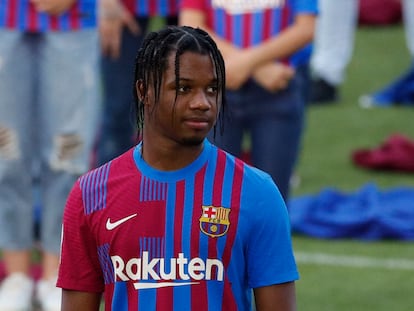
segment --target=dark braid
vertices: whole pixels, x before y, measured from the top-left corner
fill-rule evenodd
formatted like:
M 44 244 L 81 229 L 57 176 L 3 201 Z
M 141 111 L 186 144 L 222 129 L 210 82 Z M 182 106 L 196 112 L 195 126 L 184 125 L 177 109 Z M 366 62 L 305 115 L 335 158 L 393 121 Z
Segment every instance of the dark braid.
M 213 39 L 203 29 L 186 26 L 169 26 L 157 32 L 151 32 L 145 38 L 136 56 L 133 92 L 136 108 L 138 129 L 142 132 L 144 119 L 144 107 L 143 102 L 146 98 L 139 99 L 135 86 L 137 81 L 142 81 L 145 97 L 150 86 L 153 87 L 155 95 L 155 103 L 159 102 L 160 91 L 163 75 L 167 68 L 168 62 L 168 57 L 175 51 L 175 64 L 176 100 L 177 98 L 180 78 L 179 73 L 180 64 L 179 59 L 182 54 L 189 51 L 199 53 L 203 55 L 210 55 L 213 62 L 216 73 L 218 90 L 217 95 L 217 102 L 221 104 L 219 118 L 223 118 L 225 111 L 225 71 L 224 60 Z M 224 122 L 219 122 L 221 125 L 222 132 Z M 216 129 L 214 126 L 214 134 Z

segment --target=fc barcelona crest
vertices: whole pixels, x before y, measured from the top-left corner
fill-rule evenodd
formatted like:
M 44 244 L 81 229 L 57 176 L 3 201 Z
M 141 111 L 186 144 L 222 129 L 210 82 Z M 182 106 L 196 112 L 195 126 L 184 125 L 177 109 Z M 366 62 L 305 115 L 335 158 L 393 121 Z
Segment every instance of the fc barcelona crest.
M 229 208 L 209 206 L 202 206 L 202 213 L 200 219 L 200 230 L 205 234 L 211 237 L 218 237 L 222 236 L 226 234 L 230 225 L 229 218 L 230 209 Z

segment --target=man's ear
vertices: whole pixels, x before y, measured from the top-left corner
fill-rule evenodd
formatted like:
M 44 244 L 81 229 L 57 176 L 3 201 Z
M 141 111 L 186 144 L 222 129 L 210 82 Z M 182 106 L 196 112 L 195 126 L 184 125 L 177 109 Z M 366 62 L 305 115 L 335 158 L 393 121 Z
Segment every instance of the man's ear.
M 136 83 L 136 90 L 138 99 L 142 102 L 144 102 L 145 98 L 145 88 L 142 80 L 138 80 Z

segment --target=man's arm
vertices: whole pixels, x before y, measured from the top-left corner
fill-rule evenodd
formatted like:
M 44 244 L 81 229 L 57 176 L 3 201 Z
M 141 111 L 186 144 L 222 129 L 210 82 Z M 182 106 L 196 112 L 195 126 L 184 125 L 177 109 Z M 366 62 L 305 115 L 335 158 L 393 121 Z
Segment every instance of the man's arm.
M 98 21 L 98 25 L 101 48 L 103 54 L 114 59 L 118 59 L 120 55 L 121 49 L 123 27 L 127 27 L 130 32 L 135 35 L 139 35 L 141 32 L 140 26 L 136 21 L 134 17 L 123 4 L 121 0 L 99 0 Z
M 61 311 L 98 311 L 100 307 L 101 299 L 101 293 L 96 293 L 82 292 L 62 289 L 62 306 Z
M 202 28 L 203 30 L 207 31 L 214 40 L 223 56 L 226 66 L 226 87 L 229 89 L 237 89 L 249 78 L 256 67 L 259 60 L 251 57 L 247 51 L 239 48 L 220 37 L 206 26 L 206 15 L 203 11 L 195 9 L 185 9 L 181 9 L 179 16 L 179 24 Z
M 256 311 L 296 311 L 296 305 L 295 282 L 290 282 L 263 287 L 255 288 L 254 292 L 256 307 Z
M 204 11 L 193 9 L 182 9 L 179 18 L 179 24 L 202 28 L 208 32 L 216 42 L 224 58 L 226 65 L 226 85 L 228 89 L 238 89 L 250 76 L 254 76 L 255 80 L 265 88 L 271 91 L 276 91 L 284 88 L 292 77 L 294 73 L 292 69 L 286 68 L 282 68 L 275 64 L 275 60 L 282 59 L 291 55 L 312 41 L 314 35 L 315 21 L 315 16 L 311 14 L 299 14 L 295 19 L 294 23 L 276 36 L 256 46 L 246 49 L 241 49 L 228 42 L 216 34 L 206 26 L 206 16 Z
M 60 15 L 70 9 L 70 7 L 78 0 L 30 0 L 30 2 L 32 2 L 35 7 L 37 11 L 46 13 L 52 15 Z

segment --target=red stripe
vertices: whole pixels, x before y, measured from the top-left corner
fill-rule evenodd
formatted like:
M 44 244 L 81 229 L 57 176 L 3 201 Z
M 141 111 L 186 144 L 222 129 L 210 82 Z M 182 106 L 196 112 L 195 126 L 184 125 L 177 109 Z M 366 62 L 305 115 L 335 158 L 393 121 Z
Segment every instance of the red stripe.
M 281 31 L 290 26 L 290 21 L 291 11 L 289 5 L 287 5 L 285 4 L 281 10 L 281 21 L 280 28 Z
M 173 288 L 171 287 L 167 287 L 165 288 L 161 288 L 157 289 L 156 296 L 156 309 L 157 311 L 164 310 L 173 310 Z M 137 308 L 133 307 L 129 307 L 129 310 L 134 310 Z
M 289 27 L 290 25 L 291 10 L 289 5 L 285 4 L 283 8 L 282 9 L 281 13 L 280 32 Z M 281 60 L 284 64 L 289 65 L 289 59 L 288 57 L 282 60 Z
M 265 40 L 269 38 L 270 38 L 271 34 L 272 22 L 273 21 L 272 14 L 272 10 L 265 10 L 264 14 L 263 27 L 263 37 Z
M 226 270 L 230 261 L 231 253 L 235 238 L 237 229 L 240 206 L 241 194 L 241 190 L 244 168 L 244 163 L 240 160 L 236 158 L 235 168 L 233 178 L 232 190 L 231 199 L 231 209 L 229 217 L 230 221 L 230 225 L 227 234 L 226 244 L 224 250 L 222 260 Z M 226 276 L 225 280 L 223 297 L 222 310 L 230 311 L 237 310 L 237 305 L 232 291 L 231 284 Z
M 152 16 L 157 15 L 158 12 L 157 7 L 157 2 L 159 1 L 153 0 L 152 1 L 148 1 L 149 3 L 149 15 Z
M 79 1 L 76 1 L 69 11 L 69 21 L 70 27 L 72 30 L 79 29 L 80 27 L 80 15 L 81 13 L 79 7 Z
M 16 18 L 17 9 L 17 5 L 16 1 L 8 1 L 9 5 L 7 9 L 6 7 L 6 26 L 9 28 L 14 28 L 16 27 L 16 23 L 17 17 Z
M 193 213 L 191 231 L 191 239 L 190 243 L 191 247 L 191 258 L 199 257 L 199 245 L 200 233 L 199 216 L 201 212 L 203 193 L 204 182 L 206 171 L 206 166 L 204 166 L 202 170 L 199 171 L 195 177 L 194 192 L 194 205 L 195 209 Z M 195 310 L 200 311 L 208 310 L 207 289 L 206 285 L 206 281 L 201 281 L 200 284 L 191 287 L 191 310 Z
M 114 283 L 110 283 L 112 284 L 108 284 L 105 286 L 104 299 L 105 302 L 110 302 L 105 304 L 105 311 L 111 311 L 112 307 L 112 305 L 111 307 L 114 291 Z
M 242 26 L 243 24 L 242 29 L 244 29 L 243 39 L 242 46 L 245 47 L 249 47 L 251 42 L 252 42 L 252 31 L 253 27 L 252 22 L 252 15 L 249 13 L 243 15 Z
M 184 180 L 176 183 L 176 197 L 175 204 L 174 227 L 174 257 L 177 258 L 179 253 L 182 252 L 182 230 L 184 214 L 184 206 L 185 184 Z M 173 289 L 169 288 L 170 292 L 162 292 L 167 296 L 157 300 L 157 306 L 156 310 L 165 310 L 172 309 L 173 303 Z M 159 300 L 165 300 L 165 303 L 158 304 Z
M 136 1 L 134 0 L 124 0 L 123 3 L 123 5 L 127 8 L 129 12 L 133 13 L 135 16 L 136 8 Z
M 218 207 L 222 206 L 222 193 L 223 187 L 220 185 L 223 185 L 225 168 L 226 160 L 226 156 L 224 152 L 220 150 L 218 150 L 216 167 L 214 179 L 213 183 L 214 187 L 212 202 L 213 200 L 213 206 Z M 208 245 L 208 258 L 218 258 L 217 251 L 217 238 L 209 238 Z M 212 279 L 216 279 L 216 271 L 213 271 L 212 275 Z
M 28 25 L 27 29 L 30 31 L 36 31 L 38 28 L 38 19 L 37 21 L 38 16 L 33 4 L 30 2 L 28 7 L 27 18 Z
M 228 14 L 226 12 L 225 17 L 225 27 L 226 25 L 225 34 L 225 38 L 230 41 L 233 42 L 233 26 L 234 26 L 232 22 L 232 17 Z
M 54 31 L 60 30 L 59 29 L 58 19 L 57 16 L 51 16 L 50 19 L 50 29 Z
M 178 11 L 178 7 L 177 2 L 176 0 L 169 0 L 168 5 L 168 11 L 167 15 L 172 16 L 177 15 Z
M 132 282 L 127 282 L 127 290 L 128 304 L 128 308 L 129 310 L 133 309 L 137 309 L 138 303 L 138 296 L 139 296 L 136 289 L 135 290 L 134 283 Z

